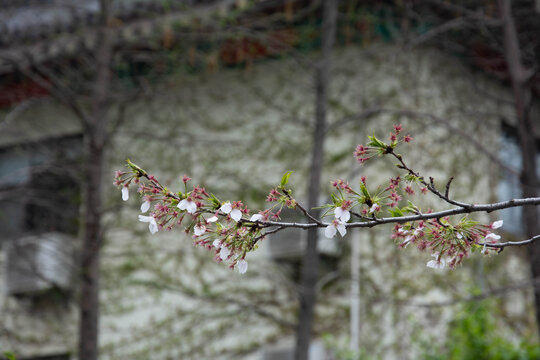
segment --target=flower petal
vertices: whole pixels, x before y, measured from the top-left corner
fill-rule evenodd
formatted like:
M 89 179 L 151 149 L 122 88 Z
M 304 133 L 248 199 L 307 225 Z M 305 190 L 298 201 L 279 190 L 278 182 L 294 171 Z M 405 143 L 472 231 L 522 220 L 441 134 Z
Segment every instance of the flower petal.
M 211 217 L 206 220 L 207 224 L 208 223 L 216 222 L 218 219 L 218 217 L 214 215 L 214 216 Z
M 233 209 L 230 213 L 231 218 L 237 222 L 242 218 L 242 212 L 238 209 Z
M 154 219 L 149 223 L 149 232 L 150 230 L 151 234 L 156 234 L 154 233 L 158 232 L 158 226 Z
M 488 240 L 490 238 L 496 240 L 498 240 L 502 237 L 493 233 L 489 233 L 485 236 L 485 240 Z
M 344 224 L 338 224 L 337 227 L 336 227 L 342 237 L 344 237 L 345 236 L 347 232 L 346 228 Z
M 343 214 L 343 209 L 339 206 L 335 208 L 334 211 L 335 218 L 341 218 L 341 217 Z
M 409 235 L 410 236 L 406 236 L 406 238 L 404 240 L 401 244 L 404 248 L 407 247 L 414 238 L 413 236 Z
M 248 265 L 247 261 L 243 260 L 238 261 L 237 266 L 239 273 L 243 274 L 246 273 L 247 269 L 248 269 Z
M 129 198 L 129 191 L 128 187 L 124 186 L 121 191 L 122 193 L 122 199 L 123 201 L 127 201 Z
M 220 252 L 219 257 L 220 255 L 221 260 L 226 260 L 227 258 L 230 254 L 230 249 L 228 247 L 224 246 L 222 246 Z
M 203 225 L 196 225 L 194 228 L 194 234 L 195 236 L 199 236 L 205 233 L 206 231 L 206 227 Z
M 187 199 L 184 199 L 180 201 L 177 206 L 180 210 L 186 210 L 187 206 Z
M 331 224 L 325 228 L 325 236 L 328 238 L 332 238 L 336 235 L 336 231 L 337 231 L 335 226 Z
M 494 222 L 493 222 L 491 226 L 492 229 L 497 229 L 503 226 L 503 220 L 499 220 Z
M 255 214 L 250 218 L 250 222 L 251 221 L 253 222 L 262 220 L 264 218 L 263 215 L 259 214 Z
M 427 267 L 435 269 L 444 269 L 446 264 L 446 260 L 443 258 L 442 257 L 439 261 L 435 260 L 430 260 L 426 265 Z
M 225 202 L 220 208 L 220 209 L 223 213 L 228 214 L 232 211 L 232 207 L 230 203 L 231 202 Z
M 217 248 L 219 248 L 221 246 L 221 242 L 217 239 L 215 240 L 214 240 L 212 245 Z
M 144 201 L 142 204 L 140 209 L 142 213 L 146 213 L 150 208 L 151 204 L 150 201 Z
M 140 215 L 138 216 L 139 220 L 139 221 L 144 222 L 148 222 L 155 221 L 153 217 L 154 216 L 148 216 Z
M 197 210 L 197 204 L 195 202 L 191 201 L 187 201 L 186 211 L 191 214 L 195 213 Z

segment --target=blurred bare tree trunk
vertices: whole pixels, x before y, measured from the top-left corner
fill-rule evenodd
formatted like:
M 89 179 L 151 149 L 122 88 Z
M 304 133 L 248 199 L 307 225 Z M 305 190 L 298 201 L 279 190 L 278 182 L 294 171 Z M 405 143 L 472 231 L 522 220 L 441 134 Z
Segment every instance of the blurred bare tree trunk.
M 530 110 L 532 95 L 530 80 L 533 72 L 525 67 L 522 62 L 519 42 L 512 12 L 510 0 L 499 0 L 498 2 L 503 25 L 504 39 L 504 53 L 514 94 L 514 99 L 518 124 L 518 137 L 521 150 L 522 164 L 521 176 L 522 192 L 522 198 L 537 197 L 539 183 L 537 178 L 536 157 L 537 152 L 534 133 L 530 115 Z M 540 233 L 540 227 L 538 223 L 538 213 L 535 206 L 525 206 L 523 210 L 524 222 L 527 237 L 532 237 Z M 540 242 L 535 242 L 530 245 L 529 258 L 533 279 L 540 279 Z M 536 319 L 538 329 L 538 333 L 540 337 L 540 287 L 534 287 Z
M 315 75 L 316 95 L 315 104 L 316 108 L 311 167 L 308 195 L 308 205 L 310 210 L 318 205 L 321 177 L 323 162 L 329 80 L 330 80 L 331 54 L 335 38 L 338 0 L 323 1 L 323 19 L 321 33 L 321 43 L 322 51 L 321 58 L 317 65 Z M 317 251 L 318 235 L 318 228 L 309 228 L 307 235 L 307 243 L 303 258 L 302 276 L 299 290 L 300 294 L 300 303 L 295 354 L 295 360 L 307 360 L 313 325 L 314 309 L 316 302 L 316 286 L 318 275 L 319 260 Z M 312 215 L 318 217 L 320 212 L 312 209 Z
M 108 0 L 101 0 L 101 22 L 102 26 L 99 40 L 96 44 L 95 56 L 96 62 L 96 75 L 92 97 L 91 112 L 84 129 L 86 166 L 85 171 L 86 180 L 84 187 L 85 198 L 84 225 L 84 235 L 81 254 L 81 275 L 79 309 L 80 313 L 79 329 L 78 360 L 98 360 L 99 312 L 100 260 L 100 252 L 102 244 L 102 226 L 101 222 L 102 206 L 102 189 L 105 145 L 107 138 L 108 108 L 110 93 L 111 78 L 112 46 L 110 34 L 107 28 L 108 16 Z

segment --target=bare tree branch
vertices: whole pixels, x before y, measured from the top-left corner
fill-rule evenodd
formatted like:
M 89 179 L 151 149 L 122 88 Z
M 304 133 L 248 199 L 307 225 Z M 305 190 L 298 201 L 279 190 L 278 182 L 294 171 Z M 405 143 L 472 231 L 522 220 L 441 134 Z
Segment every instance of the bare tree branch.
M 494 248 L 502 249 L 508 246 L 520 246 L 529 244 L 535 241 L 540 239 L 540 235 L 536 235 L 536 236 L 530 238 L 526 240 L 519 241 L 513 242 L 507 242 L 495 244 L 483 243 L 478 243 L 478 245 Z

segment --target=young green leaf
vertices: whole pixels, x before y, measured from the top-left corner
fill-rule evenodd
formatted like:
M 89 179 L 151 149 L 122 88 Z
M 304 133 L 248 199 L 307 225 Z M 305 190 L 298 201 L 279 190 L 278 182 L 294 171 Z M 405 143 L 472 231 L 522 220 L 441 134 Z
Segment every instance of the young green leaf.
M 370 141 L 367 145 L 379 148 L 386 149 L 387 147 L 387 145 L 383 142 L 378 139 L 374 136 L 369 136 L 367 137 L 371 140 Z
M 366 187 L 363 183 L 360 183 L 360 187 L 361 191 L 366 198 L 366 199 L 370 199 L 371 197 Z
M 404 216 L 404 213 L 398 208 L 394 208 L 396 209 L 389 209 L 389 211 L 392 217 L 399 217 Z
M 288 182 L 290 175 L 294 172 L 292 171 L 287 171 L 283 176 L 281 180 L 280 187 L 284 187 Z
M 221 204 L 219 200 L 215 195 L 211 193 L 209 199 L 212 203 L 214 206 L 215 207 L 219 207 Z

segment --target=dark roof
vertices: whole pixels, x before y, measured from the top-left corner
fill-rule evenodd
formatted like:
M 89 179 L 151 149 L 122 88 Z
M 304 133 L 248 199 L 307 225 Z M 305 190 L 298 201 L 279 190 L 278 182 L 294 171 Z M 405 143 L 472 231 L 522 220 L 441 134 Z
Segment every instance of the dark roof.
M 21 66 L 21 64 L 33 62 L 39 63 L 58 56 L 69 56 L 77 53 L 81 47 L 92 48 L 97 40 L 99 30 L 99 0 L 59 0 L 25 1 L 5 0 L 0 3 L 0 74 L 13 71 L 14 65 Z M 188 22 L 195 18 L 203 20 L 224 14 L 236 5 L 235 0 L 175 0 L 168 2 L 153 0 L 116 0 L 111 2 L 111 9 L 113 25 L 110 30 L 116 43 L 138 41 L 176 23 Z

